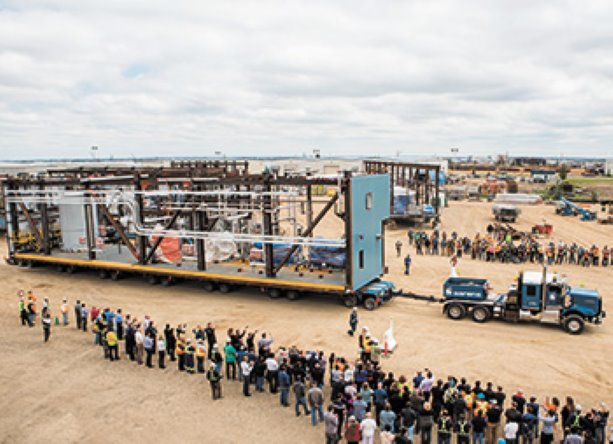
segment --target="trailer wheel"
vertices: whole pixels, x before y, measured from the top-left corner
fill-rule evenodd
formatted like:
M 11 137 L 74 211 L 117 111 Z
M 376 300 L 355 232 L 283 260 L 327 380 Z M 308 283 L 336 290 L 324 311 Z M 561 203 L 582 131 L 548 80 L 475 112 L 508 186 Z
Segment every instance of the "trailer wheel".
M 355 294 L 347 294 L 343 296 L 343 304 L 348 308 L 352 308 L 356 306 L 358 302 L 357 297 Z
M 486 307 L 482 307 L 478 306 L 473 309 L 471 314 L 472 316 L 473 321 L 480 323 L 484 323 L 488 321 L 489 320 L 491 315 L 490 310 Z
M 564 329 L 570 334 L 577 335 L 582 333 L 585 324 L 583 319 L 577 315 L 572 315 L 567 317 L 563 322 Z
M 110 276 L 113 281 L 117 281 L 120 280 L 121 276 L 121 272 L 119 270 L 115 270 L 113 271 L 112 271 Z
M 157 276 L 153 275 L 147 275 L 146 278 L 147 283 L 148 283 L 151 285 L 156 285 L 159 283 L 159 279 Z
M 223 283 L 219 285 L 219 291 L 222 293 L 226 294 L 231 292 L 232 290 L 232 286 L 228 284 Z
M 370 311 L 374 310 L 377 306 L 377 304 L 375 298 L 371 297 L 367 297 L 363 302 L 364 308 Z
M 66 272 L 70 274 L 74 274 L 76 272 L 77 268 L 73 265 L 70 265 L 66 267 Z
M 169 276 L 168 276 L 161 279 L 161 285 L 167 287 L 172 285 L 175 283 L 175 279 L 173 277 Z
M 463 305 L 455 303 L 451 304 L 447 307 L 447 314 L 450 319 L 455 320 L 459 320 L 463 319 L 466 315 L 466 309 Z
M 283 296 L 283 292 L 279 289 L 277 288 L 269 288 L 268 291 L 268 296 L 272 299 L 277 299 L 282 297 Z
M 286 298 L 291 301 L 294 301 L 300 298 L 301 294 L 299 292 L 292 290 L 290 290 L 286 292 Z
M 216 287 L 214 283 L 209 281 L 205 282 L 204 282 L 203 286 L 204 290 L 208 292 L 212 292 L 215 291 Z
M 107 279 L 109 277 L 109 273 L 108 270 L 101 269 L 98 273 L 98 277 L 101 279 Z

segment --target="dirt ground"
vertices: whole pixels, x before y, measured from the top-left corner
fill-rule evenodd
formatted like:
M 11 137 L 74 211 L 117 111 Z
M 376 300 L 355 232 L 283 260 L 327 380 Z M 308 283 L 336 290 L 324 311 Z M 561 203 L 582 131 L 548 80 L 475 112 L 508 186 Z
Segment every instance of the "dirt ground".
M 194 282 L 170 287 L 151 286 L 136 277 L 119 282 L 101 281 L 92 273 L 61 274 L 50 268 L 21 269 L 0 264 L 2 291 L 0 298 L 0 442 L 127 442 L 215 442 L 320 443 L 323 439 L 323 426 L 312 427 L 305 417 L 295 418 L 292 408 L 281 409 L 277 398 L 264 393 L 243 399 L 239 383 L 224 383 L 225 399 L 212 403 L 209 389 L 202 376 L 179 374 L 173 366 L 163 371 L 143 368 L 123 360 L 115 364 L 103 360 L 101 350 L 93 345 L 93 335 L 75 331 L 74 327 L 54 327 L 49 344 L 43 344 L 41 326 L 30 329 L 19 326 L 16 290 L 33 289 L 40 299 L 48 296 L 56 314 L 63 297 L 83 300 L 89 305 L 122 307 L 127 314 L 150 315 L 160 324 L 186 322 L 191 326 L 215 321 L 220 339 L 227 328 L 248 326 L 272 333 L 278 346 L 296 344 L 305 349 L 321 349 L 351 356 L 356 352 L 356 341 L 345 334 L 349 312 L 337 301 L 321 295 L 295 301 L 273 300 L 255 291 L 243 290 L 226 295 L 204 292 Z M 499 383 L 509 392 L 519 388 L 538 397 L 573 395 L 586 408 L 603 399 L 613 405 L 613 361 L 609 355 L 613 342 L 613 326 L 608 318 L 602 326 L 588 326 L 583 336 L 569 336 L 556 327 L 524 324 L 453 322 L 443 316 L 439 305 L 398 299 L 374 312 L 360 311 L 360 322 L 381 338 L 392 319 L 399 348 L 384 364 L 385 368 L 408 376 L 427 366 L 442 378 L 450 374 Z M 396 259 L 393 246 L 397 238 L 407 241 L 405 229 L 386 233 L 390 279 L 405 289 L 438 296 L 450 269 L 446 257 L 414 257 L 412 276 L 407 278 L 401 274 L 401 261 Z M 613 227 L 556 216 L 552 206 L 524 207 L 518 226 L 525 229 L 546 219 L 555 226 L 553 239 L 603 245 L 612 242 Z M 472 236 L 491 221 L 491 204 L 459 202 L 444 210 L 442 229 Z M 555 269 L 567 275 L 571 283 L 597 288 L 603 294 L 605 309 L 613 306 L 612 269 L 561 266 Z M 524 266 L 487 263 L 462 259 L 458 267 L 459 275 L 487 277 L 501 293 Z M 322 226 L 320 234 L 332 234 L 338 222 L 330 221 Z M 7 254 L 3 243 L 1 254 Z

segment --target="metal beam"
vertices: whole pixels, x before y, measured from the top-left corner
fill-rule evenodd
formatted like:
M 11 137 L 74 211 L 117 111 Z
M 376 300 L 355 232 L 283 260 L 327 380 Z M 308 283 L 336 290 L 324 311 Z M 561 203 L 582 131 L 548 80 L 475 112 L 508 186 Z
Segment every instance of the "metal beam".
M 106 218 L 111 224 L 116 231 L 120 236 L 122 240 L 127 247 L 135 258 L 138 259 L 138 253 L 132 243 L 127 236 L 123 228 L 119 222 L 115 220 L 111 213 L 106 205 L 100 205 L 99 208 L 101 208 Z
M 161 235 L 157 237 L 155 242 L 144 259 L 143 264 L 148 264 L 151 260 L 157 249 L 163 240 L 165 236 Z M 164 230 L 168 230 L 172 228 L 178 217 L 182 212 L 178 211 L 173 214 L 173 215 L 169 222 L 164 226 Z
M 31 231 L 39 245 L 40 249 L 44 249 L 44 240 L 41 235 L 29 211 L 24 203 L 20 202 L 19 205 L 27 220 L 30 227 Z
M 337 192 L 326 204 L 313 221 L 312 221 L 301 236 L 305 238 L 310 236 L 314 229 L 327 213 L 334 205 L 338 201 L 339 195 Z M 290 249 L 290 251 L 285 255 L 281 261 L 274 270 L 274 274 L 278 273 L 281 268 L 285 265 L 298 248 L 298 245 L 294 244 Z

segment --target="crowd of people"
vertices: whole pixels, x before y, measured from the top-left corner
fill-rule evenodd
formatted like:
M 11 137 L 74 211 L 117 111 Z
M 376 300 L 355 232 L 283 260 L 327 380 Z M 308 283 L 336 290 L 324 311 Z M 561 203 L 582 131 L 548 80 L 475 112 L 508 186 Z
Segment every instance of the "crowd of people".
M 383 371 L 379 344 L 365 326 L 357 336 L 358 318 L 355 310 L 351 312 L 349 335 L 356 333 L 359 353 L 353 358 L 295 347 L 274 346 L 275 340 L 269 333 L 245 328 L 229 328 L 221 336 L 212 322 L 190 328 L 184 323 L 173 328 L 167 323 L 162 330 L 147 314 L 141 319 L 117 309 L 88 306 L 78 299 L 74 304 L 75 329 L 93 335 L 93 343 L 100 348 L 105 359 L 115 362 L 122 358 L 150 368 L 165 369 L 170 362 L 180 372 L 203 375 L 210 384 L 212 400 L 223 398 L 222 379 L 242 384 L 242 394 L 247 397 L 267 391 L 278 396 L 281 407 L 290 407 L 292 401 L 296 417 L 306 414 L 313 426 L 323 422 L 326 444 L 341 442 L 372 444 L 377 433 L 382 444 L 419 442 L 430 444 L 435 436 L 438 444 L 450 444 L 453 438 L 458 444 L 518 444 L 531 444 L 538 439 L 543 444 L 552 444 L 555 436 L 562 437 L 564 444 L 605 444 L 609 412 L 605 403 L 586 410 L 568 396 L 563 404 L 555 397 L 538 400 L 536 396 L 526 396 L 521 389 L 509 394 L 492 382 L 470 381 L 463 377 L 436 377 L 431 369 L 424 369 L 409 377 Z M 26 299 L 20 291 L 20 317 L 23 325 L 34 326 L 35 316 L 24 321 L 23 311 L 37 298 L 30 291 Z M 60 307 L 62 319 L 56 318 L 57 328 L 69 328 L 69 303 L 64 299 Z M 42 318 L 52 319 L 49 301 L 45 299 Z M 46 342 L 51 328 L 51 321 L 47 328 L 43 322 Z
M 529 234 L 518 236 L 507 230 L 500 230 L 489 224 L 484 235 L 478 233 L 472 238 L 465 236 L 461 236 L 454 232 L 450 234 L 444 231 L 434 230 L 429 234 L 424 231 L 408 231 L 408 244 L 414 246 L 417 255 L 435 255 L 464 257 L 491 262 L 516 263 L 534 263 L 551 265 L 558 264 L 573 264 L 586 267 L 593 266 L 607 267 L 611 265 L 611 257 L 612 249 L 607 246 L 600 248 L 595 245 L 585 246 L 574 243 L 556 242 L 550 241 L 544 242 Z M 402 243 L 396 245 L 398 256 Z

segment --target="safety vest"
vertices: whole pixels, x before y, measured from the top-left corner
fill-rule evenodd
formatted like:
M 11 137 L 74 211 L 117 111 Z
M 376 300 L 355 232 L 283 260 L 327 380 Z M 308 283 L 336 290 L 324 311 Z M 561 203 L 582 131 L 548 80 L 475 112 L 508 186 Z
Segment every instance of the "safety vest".
M 441 418 L 441 422 L 438 427 L 439 434 L 440 433 L 448 433 L 447 426 L 447 421 L 445 418 Z
M 114 346 L 117 345 L 117 337 L 114 331 L 109 331 L 106 335 L 107 344 L 110 346 Z
M 194 351 L 194 347 L 191 345 L 187 345 L 185 348 L 185 353 L 189 355 L 193 355 Z
M 20 312 L 25 311 L 25 305 L 24 301 L 20 301 L 19 304 L 19 310 Z
M 207 373 L 207 379 L 211 382 L 217 382 L 219 379 L 216 374 L 216 370 L 214 369 L 209 369 Z
M 198 346 L 196 350 L 196 353 L 195 353 L 197 357 L 204 357 L 206 356 L 206 352 L 203 346 Z
M 465 421 L 463 422 L 458 423 L 459 429 L 458 431 L 460 436 L 467 436 L 468 434 L 468 432 L 466 430 L 467 423 Z
M 576 414 L 575 416 L 571 427 L 580 427 L 581 423 L 580 425 L 581 418 L 580 415 Z
M 365 353 L 370 353 L 371 349 L 370 342 L 366 337 L 364 337 L 362 342 L 362 346 L 364 350 Z
M 64 313 L 68 313 L 68 308 L 67 304 L 62 304 L 61 308 L 61 312 Z
M 175 351 L 178 356 L 183 355 L 185 352 L 185 345 L 181 342 L 183 341 L 178 341 L 176 347 Z
M 480 410 L 481 411 L 485 413 L 487 409 L 488 403 L 487 401 L 481 401 L 479 400 L 475 402 L 475 406 L 474 413 L 476 416 Z

